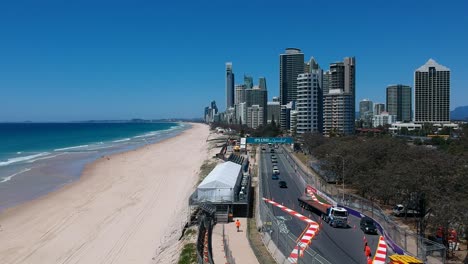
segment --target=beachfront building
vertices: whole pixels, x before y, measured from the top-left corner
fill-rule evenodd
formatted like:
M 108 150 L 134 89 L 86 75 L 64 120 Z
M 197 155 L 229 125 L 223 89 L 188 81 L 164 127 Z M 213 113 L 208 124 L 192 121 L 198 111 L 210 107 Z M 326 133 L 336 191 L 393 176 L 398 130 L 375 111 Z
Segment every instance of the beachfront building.
M 212 101 L 209 107 L 205 107 L 204 116 L 204 121 L 207 123 L 212 123 L 217 121 L 215 120 L 219 120 L 219 115 L 217 106 L 215 101 Z
M 373 107 L 373 102 L 368 99 L 364 99 L 360 101 L 359 106 L 359 119 L 362 123 L 362 127 L 367 128 L 373 127 L 372 126 L 373 114 L 374 110 Z
M 231 62 L 227 62 L 226 65 L 226 109 L 227 109 L 234 106 L 234 74 L 232 68 L 232 64 Z
M 236 120 L 236 116 L 235 107 L 230 107 L 225 111 L 224 116 L 225 120 L 223 121 L 227 124 L 234 124 L 239 123 Z
M 259 88 L 263 90 L 267 90 L 266 78 L 264 77 L 260 77 L 259 80 Z
M 290 132 L 292 135 L 296 135 L 297 134 L 298 116 L 298 111 L 296 110 L 292 110 L 290 113 Z
M 304 63 L 304 55 L 300 49 L 296 48 L 287 48 L 283 54 L 280 54 L 280 71 L 279 75 L 280 93 L 280 99 L 281 105 L 285 105 L 292 101 L 296 101 L 297 97 L 297 78 L 299 74 L 304 73 L 305 66 Z
M 373 127 L 377 127 L 382 126 L 389 125 L 396 122 L 396 115 L 393 115 L 387 112 L 382 112 L 381 114 L 373 116 L 372 121 Z
M 237 124 L 246 124 L 247 120 L 247 105 L 244 101 L 243 103 L 236 104 L 235 106 L 236 120 Z
M 350 135 L 354 134 L 354 118 L 355 114 L 354 112 L 354 108 L 352 108 L 354 97 L 346 93 L 339 89 L 330 89 L 328 94 L 324 96 L 323 123 L 324 121 L 323 130 L 323 134 L 326 136 L 346 135 Z
M 450 69 L 438 63 L 432 59 L 429 59 L 426 64 L 417 69 L 414 76 L 415 98 L 415 123 L 437 123 L 441 124 L 450 122 Z
M 244 75 L 244 84 L 246 87 L 246 89 L 252 89 L 254 85 L 253 82 L 253 78 L 252 76 Z
M 235 91 L 234 102 L 235 104 L 239 104 L 245 102 L 246 98 L 245 100 L 246 94 L 245 96 L 246 90 L 246 86 L 243 84 L 237 84 L 239 85 L 235 85 Z
M 324 105 L 323 114 L 323 132 L 325 136 L 340 135 L 350 135 L 354 134 L 355 124 L 355 57 L 346 57 L 342 62 L 332 63 L 328 72 L 324 73 L 324 78 L 327 79 L 324 85 L 324 90 L 328 91 L 328 93 L 323 95 L 323 107 Z
M 381 103 L 375 103 L 374 106 L 374 115 L 378 115 L 385 111 L 385 104 Z
M 267 120 L 267 112 L 266 114 L 267 106 L 267 90 L 263 89 L 258 86 L 254 86 L 251 88 L 247 88 L 246 91 L 246 101 L 247 107 L 252 107 L 255 105 L 259 106 L 259 109 L 263 112 L 259 113 L 261 114 L 261 120 L 262 122 L 258 125 L 265 125 Z M 246 111 L 249 112 L 249 110 Z M 247 119 L 249 119 L 248 116 Z
M 296 105 L 294 101 L 291 102 L 285 105 L 281 105 L 280 120 L 280 128 L 283 130 L 290 130 L 291 111 L 296 109 Z
M 364 99 L 360 101 L 359 106 L 359 110 L 360 120 L 364 120 L 369 115 L 368 113 L 372 112 L 373 115 L 373 103 L 371 100 L 367 99 Z
M 322 133 L 323 127 L 322 98 L 322 89 L 321 91 L 323 71 L 318 68 L 318 64 L 314 63 L 309 63 L 308 65 L 312 64 L 309 69 L 310 73 L 299 74 L 297 80 L 297 117 L 296 134 L 302 134 L 308 132 L 318 132 Z
M 246 125 L 251 128 L 257 128 L 265 123 L 263 118 L 264 112 L 264 108 L 258 105 L 253 105 L 249 107 L 247 107 L 247 120 Z
M 403 122 L 412 122 L 412 90 L 411 86 L 399 84 L 396 85 L 389 85 L 386 90 L 386 100 L 387 112 L 391 115 L 396 115 L 396 121 Z
M 275 122 L 276 125 L 279 126 L 280 122 L 281 105 L 278 101 L 276 102 L 267 102 L 267 123 L 269 124 L 273 122 Z

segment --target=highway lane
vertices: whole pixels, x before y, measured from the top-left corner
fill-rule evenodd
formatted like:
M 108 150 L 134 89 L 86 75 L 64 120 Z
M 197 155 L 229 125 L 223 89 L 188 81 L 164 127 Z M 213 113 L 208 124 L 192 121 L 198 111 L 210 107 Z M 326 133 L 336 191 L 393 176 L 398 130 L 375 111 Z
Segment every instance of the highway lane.
M 351 216 L 349 219 L 349 228 L 345 229 L 341 228 L 335 228 L 323 223 L 320 231 L 311 244 L 311 248 L 327 259 L 332 263 L 366 263 L 363 251 L 364 247 L 363 239 L 364 235 L 359 226 L 359 219 Z M 271 155 L 268 147 L 266 151 L 261 153 L 261 170 L 262 180 L 265 192 L 265 196 L 301 213 L 320 223 L 320 217 L 314 213 L 306 211 L 299 207 L 297 199 L 303 192 L 300 182 L 297 177 L 300 177 L 293 166 L 289 162 L 282 148 L 274 150 L 278 160 L 278 166 L 280 173 L 279 177 L 288 183 L 288 188 L 280 188 L 278 184 L 278 180 L 271 180 L 272 170 Z M 300 236 L 306 226 L 304 222 L 294 218 L 284 222 L 291 233 L 296 236 Z M 365 235 L 374 253 L 377 246 L 378 239 L 378 235 Z M 273 208 L 274 215 L 284 216 L 286 213 L 277 208 Z M 280 244 L 280 249 L 286 256 L 290 254 L 291 248 L 282 248 Z

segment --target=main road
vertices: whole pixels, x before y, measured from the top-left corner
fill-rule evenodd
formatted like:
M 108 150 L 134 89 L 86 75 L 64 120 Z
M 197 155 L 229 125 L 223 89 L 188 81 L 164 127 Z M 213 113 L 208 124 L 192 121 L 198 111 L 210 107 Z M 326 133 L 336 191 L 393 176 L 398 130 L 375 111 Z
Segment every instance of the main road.
M 365 236 L 374 255 L 378 241 L 378 235 L 365 235 L 361 230 L 359 226 L 359 218 L 350 215 L 348 228 L 334 228 L 323 222 L 320 229 L 310 246 L 313 250 L 332 263 L 341 264 L 341 263 L 350 264 L 357 263 L 355 264 L 367 263 L 364 254 L 364 236 Z M 279 180 L 272 180 L 272 163 L 270 149 L 267 147 L 265 151 L 261 151 L 260 158 L 260 174 L 263 190 L 263 197 L 271 199 L 300 213 L 319 223 L 321 222 L 320 216 L 312 212 L 307 211 L 300 208 L 297 199 L 303 194 L 304 190 L 303 186 L 298 177 L 302 177 L 296 171 L 295 165 L 290 163 L 290 159 L 283 148 L 274 149 L 278 161 L 277 165 L 280 171 Z M 296 237 L 300 237 L 306 227 L 305 223 L 295 218 L 290 216 L 276 207 L 269 205 L 274 215 L 283 220 L 290 233 Z M 292 250 L 291 243 L 286 243 L 284 238 L 279 240 L 277 236 L 278 246 L 283 254 L 288 257 Z M 281 181 L 286 181 L 288 188 L 280 188 L 278 182 Z M 275 241 L 275 234 L 271 234 L 274 241 Z

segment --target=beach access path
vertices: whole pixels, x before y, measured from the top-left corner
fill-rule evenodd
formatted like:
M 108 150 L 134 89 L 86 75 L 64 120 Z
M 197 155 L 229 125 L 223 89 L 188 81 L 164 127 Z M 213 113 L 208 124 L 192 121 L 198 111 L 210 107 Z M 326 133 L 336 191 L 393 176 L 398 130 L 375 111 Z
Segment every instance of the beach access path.
M 195 187 L 200 166 L 207 157 L 208 146 L 206 140 L 209 130 L 207 125 L 192 123 L 192 127 L 178 136 L 135 150 L 102 158 L 87 166 L 80 180 L 48 195 L 6 211 L 0 214 L 0 264 L 20 263 L 152 263 L 160 248 L 177 242 L 188 215 L 188 198 Z M 179 256 L 175 255 L 161 263 L 174 263 Z
M 219 223 L 215 225 L 212 235 L 212 240 L 213 260 L 216 264 L 220 263 L 221 264 L 228 263 L 229 256 L 231 256 L 235 263 L 255 264 L 259 263 L 250 245 L 247 235 L 247 218 L 234 218 L 239 220 L 241 224 L 238 233 L 234 221 L 226 224 Z M 223 227 L 224 229 L 224 239 L 223 236 Z

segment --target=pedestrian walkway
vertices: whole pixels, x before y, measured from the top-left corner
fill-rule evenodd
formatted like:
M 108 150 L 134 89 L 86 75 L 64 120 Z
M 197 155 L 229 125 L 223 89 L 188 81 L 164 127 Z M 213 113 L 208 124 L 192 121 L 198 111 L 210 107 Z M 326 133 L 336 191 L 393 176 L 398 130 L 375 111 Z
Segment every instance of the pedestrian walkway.
M 227 264 L 225 263 L 234 264 L 232 263 L 241 264 L 259 264 L 250 246 L 247 236 L 247 218 L 235 218 L 235 220 L 239 219 L 241 224 L 239 228 L 240 232 L 237 232 L 236 226 L 234 222 L 226 224 L 219 223 L 215 225 L 212 235 L 212 253 L 214 264 Z M 224 230 L 226 246 L 223 240 L 223 224 L 224 226 Z M 234 261 L 230 261 L 230 255 Z M 231 252 L 225 252 L 225 248 L 229 251 Z

